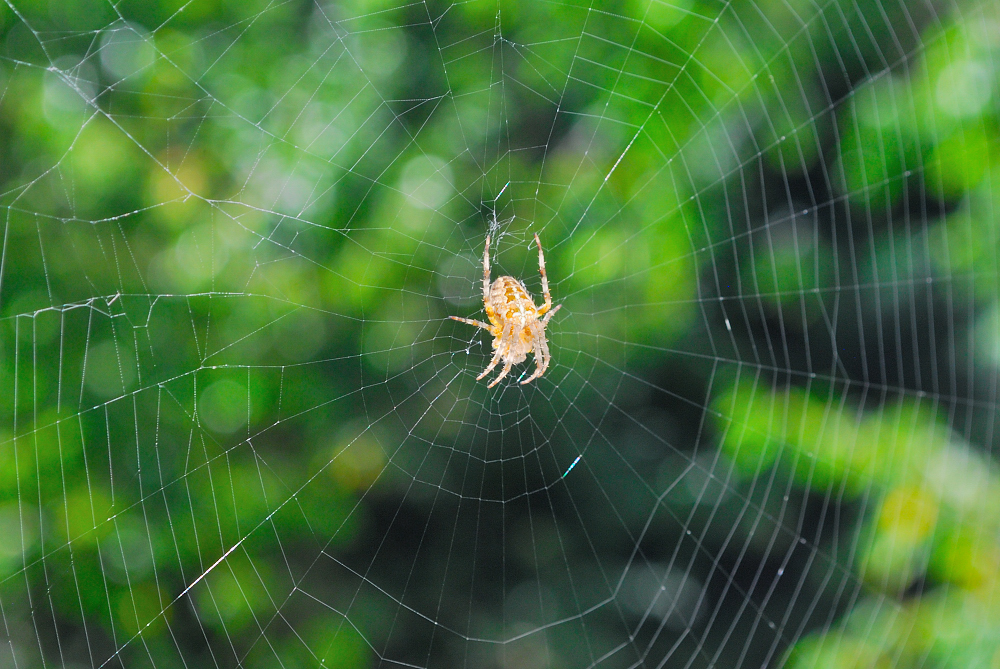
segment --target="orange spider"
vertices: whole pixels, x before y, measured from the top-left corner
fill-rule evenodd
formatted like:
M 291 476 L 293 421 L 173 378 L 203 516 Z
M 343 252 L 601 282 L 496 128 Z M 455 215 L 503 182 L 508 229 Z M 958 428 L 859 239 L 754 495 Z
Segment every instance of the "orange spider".
M 510 372 L 512 365 L 523 362 L 529 352 L 534 352 L 537 367 L 532 375 L 520 383 L 526 384 L 541 376 L 550 364 L 551 357 L 545 335 L 545 326 L 562 305 L 553 308 L 548 286 L 543 253 L 538 234 L 534 236 L 539 252 L 539 270 L 541 275 L 544 303 L 541 307 L 536 307 L 530 295 L 522 282 L 510 276 L 502 276 L 491 283 L 490 278 L 489 250 L 490 238 L 486 238 L 483 263 L 484 270 L 483 287 L 484 307 L 490 323 L 450 315 L 450 319 L 487 329 L 494 338 L 492 346 L 496 351 L 489 365 L 476 379 L 481 381 L 501 360 L 505 363 L 502 371 L 487 387 L 492 388 Z

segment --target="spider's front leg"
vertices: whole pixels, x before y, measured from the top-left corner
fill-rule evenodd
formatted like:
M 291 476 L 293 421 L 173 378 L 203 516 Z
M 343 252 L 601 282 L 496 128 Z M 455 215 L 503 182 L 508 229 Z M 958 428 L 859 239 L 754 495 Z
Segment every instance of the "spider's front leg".
M 496 350 L 491 361 L 487 367 L 476 379 L 478 381 L 482 379 L 490 373 L 497 365 L 504 354 L 503 344 L 498 345 L 498 342 L 502 342 L 505 334 L 507 334 L 501 329 L 497 334 L 494 343 Z
M 543 374 L 544 368 L 542 364 L 542 357 L 536 349 L 535 354 L 536 366 L 536 370 L 526 379 L 520 382 L 521 386 L 529 383 Z
M 503 368 L 501 372 L 492 382 L 488 384 L 487 388 L 491 388 L 497 384 L 503 378 L 510 372 L 513 363 L 512 360 L 508 359 Z
M 533 374 L 526 379 L 520 382 L 522 386 L 541 376 L 545 371 L 549 363 L 549 351 L 544 336 L 544 331 L 540 328 L 533 336 L 533 351 L 536 363 L 536 369 Z
M 497 337 L 494 341 L 494 346 L 496 351 L 490 363 L 487 367 L 476 379 L 477 381 L 482 379 L 494 369 L 501 359 L 508 355 L 510 351 L 510 345 L 504 342 L 510 342 L 514 334 L 514 326 L 512 325 L 506 330 L 498 329 Z M 508 359 L 503 372 L 486 387 L 492 388 L 509 370 L 513 363 Z

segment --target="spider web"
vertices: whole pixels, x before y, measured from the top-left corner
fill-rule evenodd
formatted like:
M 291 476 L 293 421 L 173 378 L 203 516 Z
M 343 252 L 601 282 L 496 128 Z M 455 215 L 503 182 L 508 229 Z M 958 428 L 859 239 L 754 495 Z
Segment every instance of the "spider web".
M 1000 338 L 997 280 L 1000 15 L 994 2 L 636 0 L 612 4 L 265 1 L 54 2 L 7 0 L 0 7 L 0 211 L 4 217 L 0 287 L 0 666 L 422 667 L 991 666 L 999 656 L 1000 479 L 993 461 Z M 488 334 L 447 317 L 482 318 L 482 247 L 490 234 L 493 277 L 514 276 L 542 304 L 534 234 L 543 243 L 556 314 L 545 330 L 553 358 L 544 376 L 521 386 L 535 368 L 531 358 L 493 388 L 476 378 L 494 355 Z

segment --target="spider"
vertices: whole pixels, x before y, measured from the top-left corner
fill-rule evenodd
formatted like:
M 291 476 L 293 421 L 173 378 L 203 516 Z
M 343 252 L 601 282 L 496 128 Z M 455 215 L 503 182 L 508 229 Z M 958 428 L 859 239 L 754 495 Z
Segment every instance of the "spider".
M 492 345 L 495 352 L 489 365 L 476 379 L 481 381 L 502 360 L 504 364 L 502 371 L 487 387 L 492 388 L 510 372 L 512 365 L 523 362 L 529 352 L 534 352 L 537 370 L 520 384 L 524 385 L 541 376 L 549 365 L 551 357 L 545 335 L 545 329 L 550 319 L 562 305 L 553 308 L 548 286 L 543 253 L 539 238 L 536 233 L 534 237 L 539 253 L 539 270 L 541 275 L 544 304 L 537 308 L 523 283 L 511 276 L 502 276 L 491 283 L 489 257 L 490 236 L 486 238 L 483 262 L 483 295 L 485 310 L 490 323 L 454 316 L 449 318 L 488 330 L 494 338 Z

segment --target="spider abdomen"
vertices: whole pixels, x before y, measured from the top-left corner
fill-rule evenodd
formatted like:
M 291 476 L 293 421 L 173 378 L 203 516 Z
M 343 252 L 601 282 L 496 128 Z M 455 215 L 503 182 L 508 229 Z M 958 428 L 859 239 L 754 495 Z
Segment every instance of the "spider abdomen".
M 521 282 L 510 276 L 502 276 L 494 281 L 491 287 L 490 301 L 501 321 L 509 323 L 518 318 L 525 320 L 532 316 L 537 317 L 537 310 L 531 297 Z

